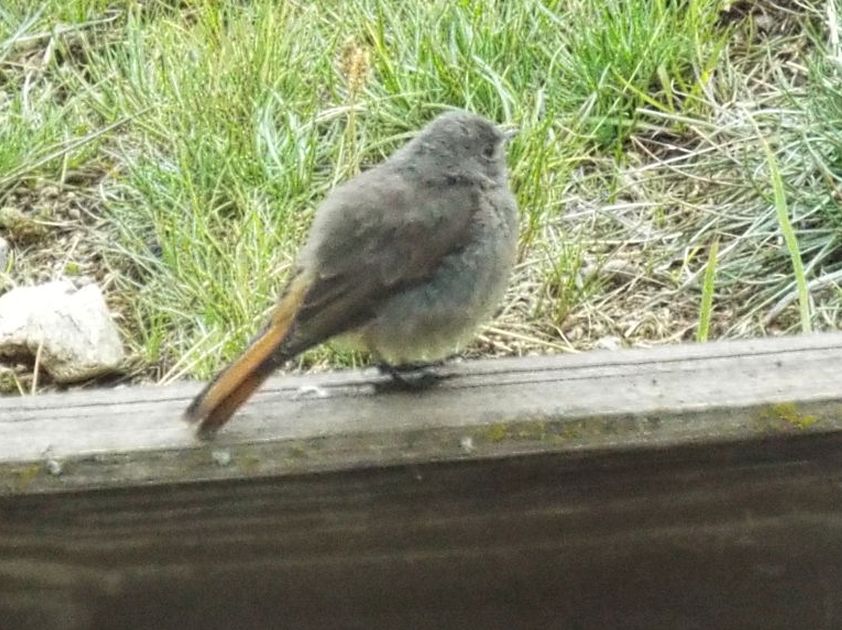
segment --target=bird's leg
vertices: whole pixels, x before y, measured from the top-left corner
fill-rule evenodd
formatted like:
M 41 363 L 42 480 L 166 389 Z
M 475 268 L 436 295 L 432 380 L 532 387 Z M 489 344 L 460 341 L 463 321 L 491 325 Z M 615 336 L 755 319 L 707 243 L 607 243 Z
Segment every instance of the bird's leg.
M 397 365 L 391 365 L 387 363 L 380 363 L 376 366 L 380 372 L 389 375 L 392 379 L 389 389 L 396 389 L 417 391 L 433 386 L 444 377 L 434 369 L 443 364 L 443 360 L 435 363 L 412 363 Z

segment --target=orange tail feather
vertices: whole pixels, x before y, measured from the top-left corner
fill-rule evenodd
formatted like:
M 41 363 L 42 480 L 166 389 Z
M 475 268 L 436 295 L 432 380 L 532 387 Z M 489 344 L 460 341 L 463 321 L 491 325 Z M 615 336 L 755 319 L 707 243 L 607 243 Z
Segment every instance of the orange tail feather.
M 270 321 L 264 330 L 234 362 L 219 373 L 194 399 L 185 412 L 184 418 L 189 422 L 198 424 L 197 433 L 201 436 L 211 436 L 230 419 L 235 412 L 266 379 L 281 362 L 292 357 L 284 354 L 283 345 L 287 338 L 309 284 L 303 275 L 293 280 L 272 314 Z

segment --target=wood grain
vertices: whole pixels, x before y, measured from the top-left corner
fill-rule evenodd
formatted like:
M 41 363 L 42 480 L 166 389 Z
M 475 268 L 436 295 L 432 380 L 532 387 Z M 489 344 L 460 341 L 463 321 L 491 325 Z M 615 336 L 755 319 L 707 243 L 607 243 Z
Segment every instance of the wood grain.
M 465 628 L 736 628 L 842 628 L 842 445 L 837 435 L 812 435 L 750 443 L 609 454 L 533 455 L 470 461 L 406 465 L 299 476 L 155 486 L 142 490 L 116 489 L 0 498 L 0 614 L 4 628 Z
M 180 416 L 199 384 L 86 391 L 26 398 L 0 398 L 0 495 L 81 488 L 299 473 L 442 459 L 473 459 L 517 453 L 662 446 L 739 439 L 770 434 L 822 432 L 840 429 L 842 333 L 563 356 L 469 362 L 446 367 L 443 384 L 421 393 L 375 393 L 384 378 L 371 371 L 274 378 L 212 443 L 198 442 Z
M 420 394 L 374 392 L 383 379 L 371 371 L 275 378 L 214 443 L 198 443 L 178 418 L 199 384 L 75 392 L 41 397 L 0 399 L 0 621 L 1 628 L 438 628 L 446 627 L 683 628 L 842 628 L 842 333 L 811 336 L 549 357 L 470 362 L 448 366 L 441 386 Z

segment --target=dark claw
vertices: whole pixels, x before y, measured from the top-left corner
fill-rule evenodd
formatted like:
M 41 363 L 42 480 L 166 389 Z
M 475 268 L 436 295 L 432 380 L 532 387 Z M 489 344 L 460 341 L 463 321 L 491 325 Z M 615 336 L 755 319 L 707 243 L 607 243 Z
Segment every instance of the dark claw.
M 421 363 L 405 364 L 397 366 L 382 363 L 377 365 L 379 371 L 390 376 L 392 380 L 388 383 L 383 384 L 377 389 L 390 390 L 418 391 L 433 386 L 444 378 L 434 369 L 439 364 Z

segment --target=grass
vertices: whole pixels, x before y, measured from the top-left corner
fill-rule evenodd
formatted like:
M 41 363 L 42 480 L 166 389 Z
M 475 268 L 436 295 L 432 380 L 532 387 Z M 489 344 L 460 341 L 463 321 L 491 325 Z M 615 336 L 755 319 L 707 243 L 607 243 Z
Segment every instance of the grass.
M 317 205 L 332 186 L 382 159 L 445 106 L 465 107 L 522 128 L 510 151 L 511 180 L 521 208 L 521 249 L 515 277 L 499 318 L 485 329 L 468 354 L 512 354 L 750 335 L 839 327 L 841 263 L 838 242 L 842 230 L 839 18 L 832 1 L 735 3 L 718 0 L 644 0 L 399 3 L 393 0 L 296 3 L 265 0 L 113 3 L 96 0 L 10 1 L 0 8 L 0 210 L 0 229 L 13 246 L 12 262 L 0 274 L 0 290 L 59 276 L 91 276 L 104 288 L 133 356 L 131 375 L 152 380 L 207 376 L 239 350 L 272 305 Z M 325 347 L 303 356 L 301 367 L 351 364 L 363 359 Z M 22 217 L 38 230 L 3 227 L 2 216 Z
M 708 340 L 710 332 L 710 325 L 713 307 L 717 258 L 719 250 L 719 245 L 718 241 L 714 241 L 710 247 L 704 275 L 704 279 L 702 289 L 701 308 L 700 306 L 698 329 L 696 335 L 696 341 L 700 342 L 704 342 Z
M 794 279 L 797 289 L 802 332 L 808 333 L 812 330 L 808 289 L 798 240 L 789 217 L 789 209 L 782 179 L 777 161 L 768 144 L 761 135 L 759 139 L 768 163 L 769 173 L 774 195 L 774 203 L 780 231 L 791 259 Z

